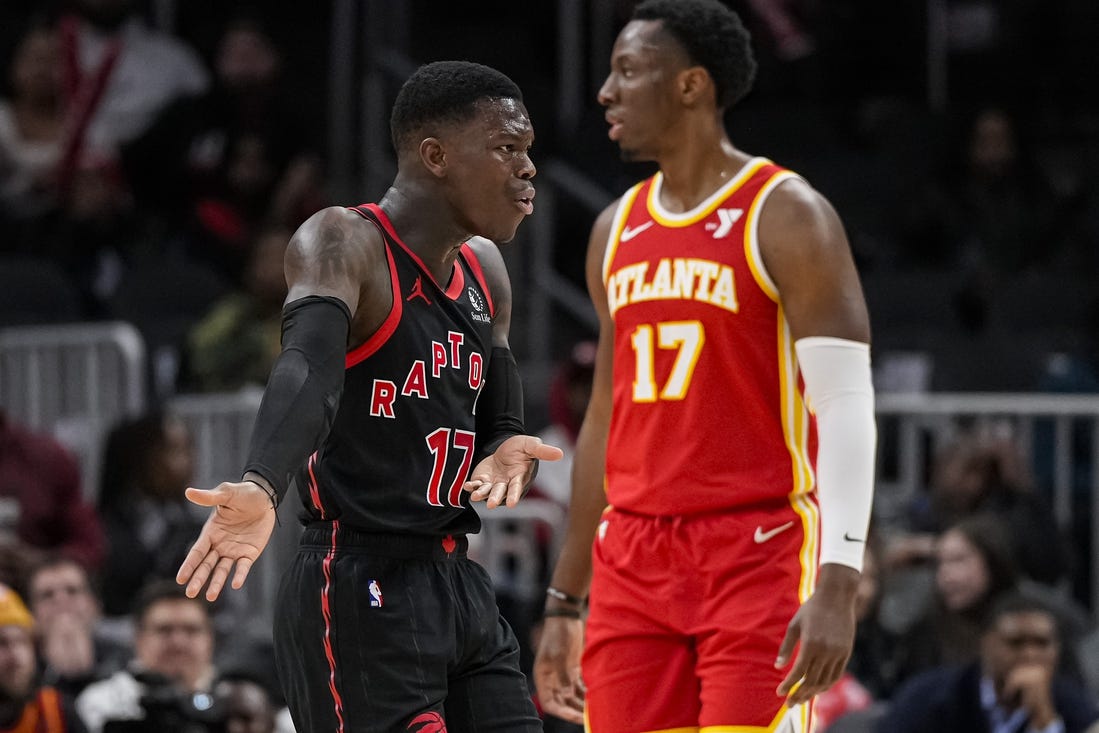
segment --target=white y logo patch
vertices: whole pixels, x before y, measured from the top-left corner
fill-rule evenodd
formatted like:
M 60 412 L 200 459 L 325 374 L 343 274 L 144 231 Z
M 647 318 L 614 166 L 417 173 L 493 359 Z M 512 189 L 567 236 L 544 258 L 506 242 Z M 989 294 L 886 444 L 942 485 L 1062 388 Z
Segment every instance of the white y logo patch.
M 721 208 L 717 210 L 719 221 L 713 234 L 713 238 L 717 239 L 725 237 L 731 232 L 733 226 L 743 215 L 743 209 L 736 208 L 730 209 Z

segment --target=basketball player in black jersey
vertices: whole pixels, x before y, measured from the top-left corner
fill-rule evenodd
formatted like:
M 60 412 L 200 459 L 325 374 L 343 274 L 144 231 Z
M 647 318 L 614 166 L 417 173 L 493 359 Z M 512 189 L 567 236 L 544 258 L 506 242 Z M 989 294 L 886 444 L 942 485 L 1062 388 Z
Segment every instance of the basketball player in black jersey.
M 519 90 L 506 75 L 468 62 L 439 62 L 422 67 L 403 85 L 392 111 L 391 130 L 398 157 L 397 178 L 378 204 L 321 210 L 301 226 L 289 243 L 285 263 L 289 292 L 284 310 L 283 347 L 264 394 L 243 479 L 208 490 L 187 489 L 190 500 L 215 508 L 177 576 L 190 595 L 216 599 L 232 572 L 232 587 L 239 588 L 272 533 L 276 504 L 294 484 L 306 527 L 298 555 L 283 577 L 274 630 L 278 668 L 298 731 L 541 731 L 518 660 L 518 641 L 497 610 L 491 582 L 482 568 L 466 558 L 466 534 L 480 529 L 469 499 L 484 499 L 489 507 L 515 506 L 540 460 L 556 460 L 562 451 L 524 433 L 519 376 L 508 346 L 511 292 L 504 263 L 493 242 L 507 242 L 532 209 L 534 166 L 529 156 L 533 130 Z

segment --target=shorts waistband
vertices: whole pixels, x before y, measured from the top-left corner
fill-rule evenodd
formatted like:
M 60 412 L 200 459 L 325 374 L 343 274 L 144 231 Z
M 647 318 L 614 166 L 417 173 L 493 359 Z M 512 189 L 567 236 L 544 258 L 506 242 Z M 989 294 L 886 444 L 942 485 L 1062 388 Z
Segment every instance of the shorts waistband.
M 612 513 L 647 520 L 670 521 L 686 521 L 710 516 L 733 515 L 754 512 L 764 512 L 791 508 L 791 497 L 778 497 L 776 498 L 766 498 L 745 504 L 721 507 L 685 514 L 653 514 L 610 505 L 604 510 L 604 514 Z
M 393 558 L 448 560 L 466 557 L 469 542 L 465 535 L 455 535 L 437 536 L 366 532 L 342 526 L 337 527 L 330 522 L 315 522 L 307 525 L 300 540 L 300 547 L 328 551 L 334 547 L 339 552 L 363 553 Z

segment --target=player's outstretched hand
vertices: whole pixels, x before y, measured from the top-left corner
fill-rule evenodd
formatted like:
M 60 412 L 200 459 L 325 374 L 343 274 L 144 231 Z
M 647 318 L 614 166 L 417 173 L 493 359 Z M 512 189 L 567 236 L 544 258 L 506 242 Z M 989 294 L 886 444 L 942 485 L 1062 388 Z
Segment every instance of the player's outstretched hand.
M 507 507 L 514 507 L 520 500 L 533 475 L 538 460 L 556 461 L 564 457 L 561 449 L 544 443 L 537 437 L 526 435 L 516 435 L 505 440 L 492 455 L 484 459 L 475 467 L 469 480 L 464 484 L 463 489 L 471 493 L 471 501 L 486 501 L 486 506 L 491 509 L 506 503 Z
M 178 571 L 175 581 L 186 586 L 186 594 L 193 599 L 206 586 L 206 600 L 213 601 L 218 597 L 235 564 L 231 587 L 238 589 L 242 586 L 253 564 L 265 547 L 272 533 L 276 516 L 269 494 L 253 482 L 223 483 L 211 490 L 187 488 L 186 497 L 195 504 L 214 507 L 199 536 Z
M 545 712 L 572 723 L 583 724 L 584 700 L 584 688 L 580 674 L 580 659 L 583 643 L 583 624 L 581 620 L 567 617 L 551 617 L 545 619 L 533 669 L 533 675 L 540 705 Z

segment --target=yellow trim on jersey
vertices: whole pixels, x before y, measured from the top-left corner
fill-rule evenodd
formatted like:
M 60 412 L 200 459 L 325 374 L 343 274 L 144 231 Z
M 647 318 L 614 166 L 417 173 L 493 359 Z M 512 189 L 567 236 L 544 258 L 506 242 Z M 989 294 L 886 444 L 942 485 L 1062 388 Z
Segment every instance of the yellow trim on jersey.
M 801 566 L 801 579 L 799 585 L 799 599 L 803 604 L 812 595 L 817 578 L 817 559 L 819 552 L 820 521 L 819 508 L 807 495 L 790 496 L 791 506 L 801 519 L 803 527 L 803 544 L 799 552 L 799 562 Z
M 770 723 L 766 726 L 732 725 L 705 726 L 697 729 L 701 733 L 774 733 L 785 721 L 788 713 L 792 712 L 785 705 L 780 703 L 780 708 Z M 799 728 L 796 720 L 791 733 L 802 733 L 809 730 L 803 722 Z M 806 708 L 806 705 L 800 705 L 799 708 Z
M 793 476 L 793 495 L 808 494 L 814 487 L 814 478 L 808 451 L 809 416 L 801 391 L 798 386 L 798 374 L 793 342 L 781 304 L 777 312 L 777 344 L 781 414 L 785 442 L 791 457 Z
M 782 170 L 777 172 L 763 185 L 750 205 L 744 230 L 745 239 L 744 243 L 746 259 L 754 280 L 763 292 L 774 302 L 779 302 L 779 294 L 776 286 L 766 269 L 761 253 L 758 232 L 759 219 L 763 204 L 773 189 L 786 180 L 800 177 L 790 171 Z
M 799 598 L 803 603 L 810 596 L 815 586 L 819 535 L 819 510 L 809 497 L 816 483 L 809 456 L 808 443 L 811 422 L 809 412 L 798 384 L 798 374 L 793 342 L 783 310 L 779 305 L 777 316 L 777 351 L 779 359 L 780 403 L 784 439 L 791 458 L 793 488 L 789 497 L 791 505 L 802 521 L 804 541 L 799 553 L 799 560 L 802 570 L 799 588 Z
M 610 275 L 610 267 L 620 242 L 620 238 L 637 195 L 646 181 L 642 181 L 631 188 L 621 197 L 613 220 L 604 255 L 602 270 L 602 277 L 605 288 L 609 294 L 608 280 Z
M 759 157 L 749 160 L 733 178 L 722 186 L 698 207 L 681 215 L 674 215 L 670 212 L 664 211 L 657 197 L 663 181 L 663 172 L 657 172 L 653 177 L 653 182 L 646 200 L 647 211 L 657 223 L 665 227 L 678 228 L 692 225 L 710 215 L 761 168 L 772 163 L 766 158 Z

